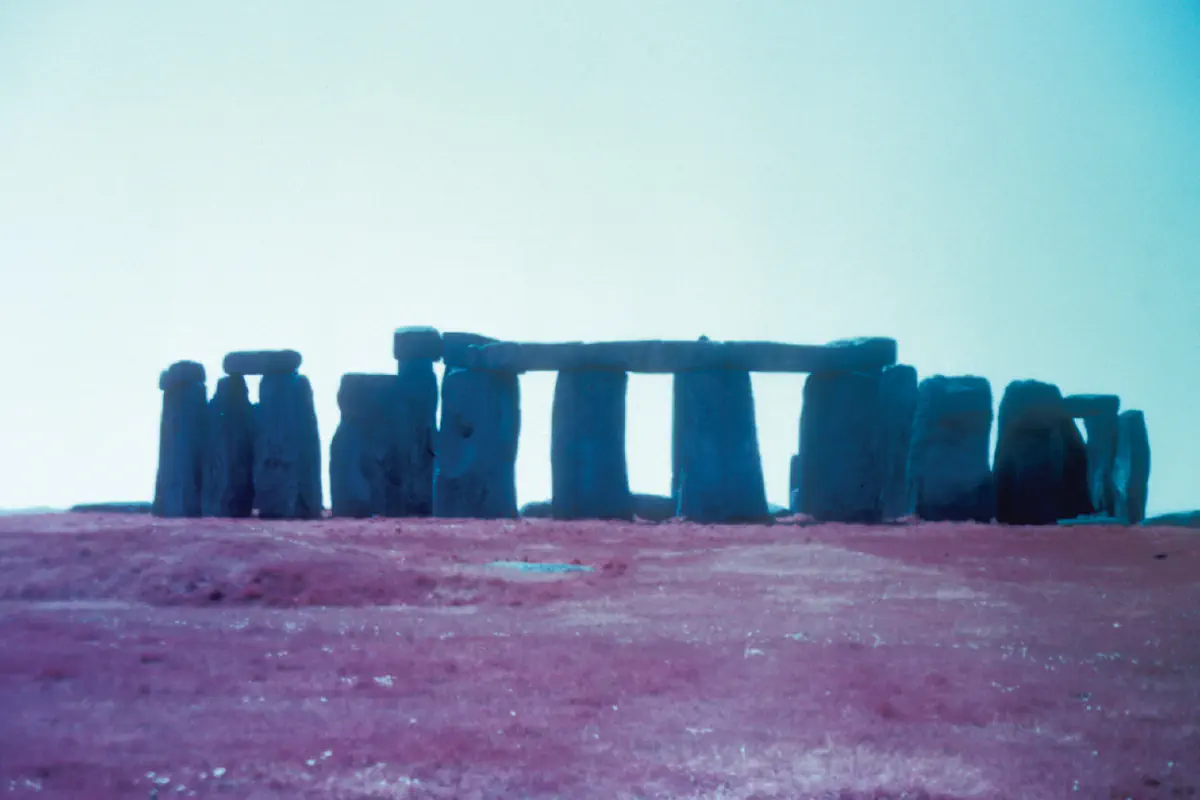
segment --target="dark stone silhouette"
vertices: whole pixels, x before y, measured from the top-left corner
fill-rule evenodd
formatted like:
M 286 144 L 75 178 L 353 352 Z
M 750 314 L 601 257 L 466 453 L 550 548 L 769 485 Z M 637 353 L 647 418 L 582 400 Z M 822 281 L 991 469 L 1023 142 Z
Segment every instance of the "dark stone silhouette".
M 801 460 L 800 493 L 800 511 L 824 522 L 877 523 L 883 519 L 882 497 L 886 463 L 881 406 L 881 370 L 860 372 L 828 372 L 811 374 L 805 383 L 800 424 L 799 453 Z
M 307 377 L 297 374 L 266 374 L 261 381 L 255 414 L 254 469 L 255 504 L 260 517 L 280 519 L 312 519 L 322 515 L 322 498 L 320 442 L 311 386 Z
M 767 342 L 719 342 L 702 338 L 697 341 L 566 342 L 562 343 L 480 342 L 478 349 L 452 352 L 447 340 L 445 360 L 448 366 L 517 372 L 532 371 L 602 370 L 649 373 L 671 373 L 715 370 L 777 372 L 808 372 L 881 368 L 895 363 L 897 347 L 895 340 L 884 338 L 865 338 L 837 341 L 822 345 L 802 345 Z
M 1113 477 L 1115 493 L 1115 516 L 1127 524 L 1137 524 L 1145 519 L 1151 461 L 1150 445 L 1143 412 L 1129 409 L 1118 416 L 1118 437 L 1116 455 L 1113 468 Z
M 251 516 L 254 506 L 254 412 L 245 379 L 242 375 L 231 375 L 220 378 L 207 410 L 208 424 L 208 439 L 205 447 L 202 495 L 202 512 L 204 516 L 242 518 Z
M 908 365 L 893 365 L 884 369 L 881 381 L 881 395 L 884 441 L 881 449 L 885 459 L 882 498 L 882 511 L 884 519 L 898 519 L 911 513 L 906 476 L 913 421 L 917 404 L 918 385 L 916 369 Z
M 1120 399 L 1117 395 L 1097 394 L 1077 394 L 1065 397 L 1063 401 L 1064 414 L 1072 417 L 1085 419 L 1096 416 L 1117 416 L 1120 406 Z
M 227 354 L 223 361 L 223 370 L 230 375 L 264 375 L 279 374 L 284 375 L 294 373 L 298 370 L 302 362 L 301 354 L 293 350 L 276 350 L 272 351 L 240 351 Z
M 994 472 L 996 496 L 996 520 L 1004 524 L 1021 525 L 1053 525 L 1059 520 L 1093 513 L 1088 490 L 1086 445 L 1072 417 L 1068 415 L 1059 389 L 1052 384 L 1028 380 L 1009 383 L 999 407 L 998 436 Z
M 447 370 L 454 368 L 477 368 L 471 363 L 476 359 L 471 356 L 471 348 L 483 346 L 496 343 L 497 339 L 479 334 L 466 332 L 444 332 L 442 336 L 443 349 L 442 359 Z M 517 371 L 506 371 L 514 375 Z
M 1114 462 L 1117 453 L 1118 437 L 1118 412 L 1112 409 L 1111 413 L 1104 413 L 1087 416 L 1083 419 L 1086 432 L 1086 443 L 1089 499 L 1096 512 L 1111 516 L 1116 516 L 1116 498 L 1113 471 Z
M 105 513 L 128 514 L 151 514 L 154 505 L 149 502 L 136 501 L 126 502 L 115 501 L 117 502 L 88 503 L 72 505 L 68 511 L 75 513 Z
M 441 420 L 436 445 L 433 515 L 444 518 L 511 518 L 517 516 L 515 466 L 520 428 L 520 397 L 518 377 L 514 374 L 451 368 L 443 378 Z M 450 334 L 445 334 L 446 354 L 451 350 Z
M 551 459 L 552 477 L 552 511 L 556 519 L 633 519 L 634 506 L 629 486 L 625 447 L 627 374 L 623 372 L 589 370 L 558 372 L 553 402 Z
M 206 435 L 206 416 L 207 398 L 204 367 L 196 362 L 182 361 L 174 364 L 160 375 L 159 385 L 163 392 L 159 453 L 152 513 L 161 517 L 199 517 L 202 510 L 201 494 L 204 450 Z
M 790 457 L 789 468 L 789 510 L 791 514 L 796 514 L 801 513 L 801 485 L 802 461 L 799 454 L 794 454 Z
M 749 372 L 734 370 L 705 370 L 677 373 L 674 377 L 675 407 L 678 414 L 674 428 L 678 441 L 678 515 L 694 522 L 705 523 L 763 522 L 771 519 L 766 499 L 762 467 L 757 437 L 755 409 Z
M 331 511 L 336 517 L 361 517 L 387 515 L 389 495 L 395 492 L 393 484 L 397 476 L 399 417 L 401 413 L 400 382 L 399 376 L 351 373 L 342 376 L 337 397 L 341 418 L 331 442 L 330 465 Z
M 431 359 L 412 359 L 398 363 L 399 406 L 397 416 L 397 445 L 393 490 L 388 494 L 387 516 L 408 517 L 427 517 L 433 514 L 435 447 L 439 393 L 437 377 Z
M 965 521 L 990 522 L 994 515 L 994 493 L 989 458 L 990 437 L 993 418 L 993 400 L 989 382 L 984 378 L 972 376 L 947 377 L 938 375 L 923 380 L 919 387 L 907 467 L 908 504 L 912 513 L 927 521 Z
M 395 359 L 399 362 L 414 360 L 425 360 L 436 362 L 442 358 L 443 348 L 442 335 L 437 329 L 425 326 L 412 326 L 395 329 L 393 350 Z

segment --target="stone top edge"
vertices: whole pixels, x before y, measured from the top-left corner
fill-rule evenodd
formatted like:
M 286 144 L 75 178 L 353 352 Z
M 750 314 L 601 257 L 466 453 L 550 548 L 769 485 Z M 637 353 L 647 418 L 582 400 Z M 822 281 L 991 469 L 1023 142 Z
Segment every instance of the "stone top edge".
M 790 344 L 766 341 L 652 340 L 535 343 L 531 342 L 499 342 L 445 350 L 446 367 L 504 372 L 587 370 L 607 370 L 648 373 L 667 373 L 721 369 L 761 372 L 783 372 L 792 373 L 880 369 L 897 364 L 897 343 L 891 338 L 876 337 L 842 340 L 820 345 Z
M 254 350 L 234 351 L 225 355 L 222 365 L 225 373 L 229 375 L 253 375 L 288 374 L 296 372 L 302 363 L 302 357 L 299 352 L 291 349 L 281 349 L 277 350 Z

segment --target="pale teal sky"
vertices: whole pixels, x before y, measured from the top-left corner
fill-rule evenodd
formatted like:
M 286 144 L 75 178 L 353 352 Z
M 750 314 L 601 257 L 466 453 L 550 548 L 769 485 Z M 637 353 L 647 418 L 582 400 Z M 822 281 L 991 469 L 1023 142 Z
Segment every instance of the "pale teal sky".
M 727 338 L 817 342 L 853 335 L 892 335 L 920 373 L 983 374 L 998 395 L 1016 377 L 1056 381 L 1065 392 L 1112 392 L 1146 413 L 1153 449 L 1150 512 L 1200 505 L 1200 4 L 1178 0 L 1089 0 L 634 2 L 215 2 L 7 0 L 0 2 L 0 332 L 7 388 L 0 396 L 0 507 L 150 498 L 157 451 L 159 369 L 182 357 L 206 363 L 212 388 L 227 350 L 294 346 L 305 355 L 326 446 L 337 422 L 336 384 L 344 371 L 392 371 L 391 330 L 422 323 L 513 339 Z M 670 481 L 670 378 L 633 376 L 629 396 L 629 462 L 635 490 L 666 492 Z M 788 457 L 795 450 L 803 376 L 755 377 L 760 441 L 771 500 L 786 504 Z M 548 497 L 551 375 L 523 377 L 523 432 L 517 473 L 521 501 Z

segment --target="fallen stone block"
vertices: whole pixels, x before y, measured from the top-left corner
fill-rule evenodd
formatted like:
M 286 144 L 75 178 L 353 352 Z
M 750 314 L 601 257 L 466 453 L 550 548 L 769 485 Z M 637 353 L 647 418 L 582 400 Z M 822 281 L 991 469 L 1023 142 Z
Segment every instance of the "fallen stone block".
M 1094 514 L 1090 515 L 1085 515 L 1069 519 L 1058 520 L 1057 525 L 1067 527 L 1090 526 L 1106 526 L 1121 525 L 1122 523 L 1118 518 L 1105 514 Z
M 799 512 L 823 522 L 879 523 L 883 516 L 884 453 L 883 418 L 881 411 L 881 370 L 860 372 L 821 372 L 810 375 L 805 382 L 800 423 L 799 450 L 801 464 Z
M 261 518 L 274 519 L 315 519 L 322 515 L 322 494 L 320 442 L 311 386 L 307 377 L 295 373 L 287 374 L 270 373 L 263 376 L 259 390 L 259 402 L 255 409 L 254 471 L 255 505 Z
M 1187 528 L 1200 529 L 1200 510 L 1177 512 L 1160 515 L 1143 520 L 1140 524 L 1147 527 L 1152 526 L 1181 527 Z
M 551 457 L 552 479 L 552 510 L 554 518 L 562 520 L 593 519 L 633 519 L 633 500 L 629 486 L 625 449 L 627 373 L 597 370 L 568 371 L 558 372 L 553 400 Z
M 664 522 L 676 517 L 678 502 L 675 497 L 639 493 L 633 495 L 634 514 L 636 518 L 651 522 Z
M 127 502 L 114 502 L 88 503 L 72 505 L 68 510 L 73 513 L 106 513 L 129 514 L 150 514 L 152 510 L 152 503 L 139 501 Z
M 911 514 L 906 476 L 908 459 L 918 395 L 918 383 L 916 370 L 912 366 L 898 364 L 884 368 L 881 380 L 882 419 L 884 442 L 882 451 L 885 459 L 882 496 L 883 518 L 888 519 L 897 519 Z
M 184 361 L 174 364 L 160 375 L 159 384 L 163 392 L 159 453 L 152 513 L 161 517 L 200 517 L 202 508 L 201 495 L 206 428 L 207 395 L 203 367 L 197 363 Z
M 412 360 L 429 360 L 435 362 L 442 358 L 443 350 L 443 342 L 441 333 L 435 328 L 423 326 L 399 327 L 394 334 L 394 356 L 397 361 L 402 362 Z
M 1117 395 L 1097 394 L 1077 394 L 1068 396 L 1063 399 L 1064 413 L 1069 417 L 1086 419 L 1097 416 L 1116 416 L 1120 407 L 1120 399 Z
M 679 439 L 679 475 L 677 515 L 697 523 L 737 523 L 760 522 L 770 520 L 758 443 L 752 385 L 749 372 L 732 370 L 679 372 L 674 376 L 675 407 L 680 413 L 676 429 Z
M 254 505 L 254 412 L 245 378 L 239 374 L 220 378 L 207 410 L 208 423 L 208 440 L 204 455 L 204 471 L 202 493 L 202 515 L 214 517 L 243 518 L 252 516 Z
M 512 374 L 451 368 L 443 378 L 441 420 L 435 449 L 434 516 L 444 518 L 511 518 L 517 516 L 515 477 L 515 464 L 520 428 L 520 398 L 518 377 Z M 447 355 L 451 344 L 447 339 Z
M 1129 409 L 1118 416 L 1118 437 L 1117 450 L 1113 468 L 1113 478 L 1115 493 L 1115 516 L 1128 524 L 1137 524 L 1145 518 L 1151 462 L 1150 446 L 1143 412 Z
M 519 516 L 525 518 L 552 518 L 552 510 L 551 501 L 545 500 L 543 501 L 531 501 L 521 506 L 519 510 Z
M 294 350 L 287 349 L 283 350 L 245 351 L 231 352 L 224 357 L 223 368 L 227 375 L 285 375 L 295 373 L 299 368 L 302 362 L 301 354 Z
M 770 372 L 810 372 L 882 368 L 895 363 L 897 349 L 895 340 L 884 338 L 864 338 L 833 342 L 823 345 L 800 345 L 769 342 L 667 341 L 639 341 L 542 343 L 496 342 L 463 352 L 464 366 L 480 369 L 510 372 L 588 370 L 606 370 L 643 373 L 669 373 L 718 370 Z
M 170 386 L 192 384 L 206 384 L 206 375 L 204 366 L 196 361 L 184 360 L 172 364 L 165 370 L 160 373 L 159 384 L 159 389 L 164 391 Z
M 926 521 L 965 521 L 990 522 L 994 515 L 994 491 L 989 460 L 990 438 L 993 419 L 993 401 L 990 385 L 986 379 L 973 376 L 950 377 L 938 375 L 922 380 L 919 386 L 906 471 L 908 512 Z
M 998 434 L 994 471 L 996 494 L 996 520 L 1002 524 L 1019 525 L 1055 525 L 1059 519 L 1069 519 L 1094 513 L 1088 490 L 1086 447 L 1073 419 L 1067 413 L 1058 386 L 1038 381 L 1013 381 L 1007 386 L 999 407 Z

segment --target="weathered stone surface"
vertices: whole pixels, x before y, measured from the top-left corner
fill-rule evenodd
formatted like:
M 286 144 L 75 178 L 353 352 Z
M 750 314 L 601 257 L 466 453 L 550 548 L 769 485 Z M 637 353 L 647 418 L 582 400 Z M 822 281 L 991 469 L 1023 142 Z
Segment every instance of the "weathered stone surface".
M 881 408 L 884 441 L 882 453 L 885 459 L 882 498 L 883 515 L 885 519 L 898 519 L 911 513 L 906 479 L 908 458 L 914 418 L 917 405 L 918 386 L 916 369 L 911 366 L 898 364 L 884 368 L 881 381 Z
M 204 470 L 202 494 L 202 512 L 204 516 L 242 518 L 251 516 L 254 506 L 254 413 L 245 378 L 239 374 L 220 378 L 207 410 L 208 422 L 208 438 L 204 453 Z
M 1176 512 L 1160 515 L 1143 520 L 1140 524 L 1144 526 L 1159 526 L 1180 527 L 1200 529 L 1200 510 Z
M 990 436 L 993 419 L 993 398 L 988 381 L 982 377 L 937 375 L 923 380 L 919 386 L 907 466 L 908 508 L 920 518 L 929 521 L 967 521 L 990 522 L 994 515 L 994 492 L 989 459 Z
M 294 374 L 266 374 L 260 383 L 258 403 L 255 410 L 254 470 L 255 504 L 260 517 L 278 519 L 312 519 L 322 515 L 322 495 L 320 442 L 311 386 L 306 376 Z
M 164 388 L 160 435 L 159 456 L 152 513 L 161 517 L 197 517 L 201 515 L 201 494 L 206 426 L 207 396 L 202 367 L 194 362 L 177 362 L 160 376 L 160 386 Z
M 106 513 L 129 514 L 151 514 L 153 505 L 149 502 L 137 501 L 125 502 L 118 501 L 110 502 L 76 504 L 70 507 L 69 511 L 73 513 Z
M 397 361 L 420 360 L 438 361 L 442 358 L 443 348 L 442 335 L 437 329 L 425 326 L 411 326 L 396 329 L 394 336 L 394 356 Z
M 515 465 L 520 427 L 519 381 L 515 374 L 459 369 L 450 369 L 443 379 L 441 421 L 436 444 L 434 495 L 434 515 L 443 518 L 508 518 L 517 516 L 515 480 Z M 451 345 L 447 340 L 447 355 Z
M 1118 438 L 1116 455 L 1113 468 L 1113 479 L 1115 491 L 1115 516 L 1129 524 L 1137 524 L 1145 518 L 1151 462 L 1150 444 L 1143 412 L 1129 409 L 1118 416 Z
M 1067 415 L 1060 391 L 1056 386 L 1038 381 L 1013 381 L 1007 386 L 999 407 L 998 436 L 994 472 L 996 491 L 996 520 L 1004 524 L 1023 525 L 1055 525 L 1059 519 L 1068 519 L 1094 513 L 1088 492 L 1086 447 L 1073 419 Z
M 330 505 L 333 516 L 362 518 L 387 515 L 388 497 L 395 469 L 400 398 L 399 377 L 395 375 L 349 373 L 341 378 L 337 397 L 341 418 L 332 438 L 330 450 Z
M 172 364 L 165 370 L 160 373 L 159 384 L 160 390 L 166 390 L 168 386 L 198 383 L 203 385 L 206 381 L 206 375 L 204 366 L 196 361 L 184 360 Z
M 1095 416 L 1116 416 L 1120 407 L 1120 399 L 1117 395 L 1097 394 L 1077 394 L 1065 397 L 1063 401 L 1064 412 L 1067 416 L 1086 419 Z
M 713 370 L 776 372 L 807 372 L 880 368 L 895 363 L 897 349 L 895 340 L 884 338 L 865 338 L 839 341 L 823 345 L 800 345 L 769 342 L 667 341 L 643 341 L 540 343 L 498 342 L 463 352 L 463 367 L 516 372 L 582 370 L 593 369 L 645 373 L 670 373 Z
M 789 468 L 789 511 L 793 514 L 800 513 L 800 508 L 802 500 L 801 486 L 802 466 L 802 461 L 799 454 L 793 454 L 790 459 Z
M 628 478 L 625 449 L 627 373 L 597 370 L 558 372 L 553 403 L 551 460 L 553 516 L 557 519 L 633 519 L 634 509 Z
M 1090 502 L 1096 511 L 1109 515 L 1115 514 L 1115 487 L 1113 481 L 1113 466 L 1117 451 L 1118 433 L 1118 414 L 1115 408 L 1105 412 L 1087 416 L 1083 419 L 1086 432 L 1087 476 Z
M 636 518 L 652 522 L 663 522 L 676 517 L 678 503 L 677 498 L 673 497 L 650 494 L 633 494 L 634 514 Z
M 680 372 L 674 376 L 675 407 L 680 414 L 675 427 L 679 440 L 678 515 L 694 522 L 709 523 L 760 522 L 769 519 L 758 440 L 752 387 L 749 372 L 734 370 Z
M 447 370 L 454 368 L 465 368 L 472 367 L 476 358 L 471 356 L 472 348 L 482 347 L 496 342 L 494 338 L 475 333 L 463 332 L 446 332 L 442 334 L 443 348 L 442 358 Z
M 223 369 L 228 375 L 285 375 L 295 373 L 299 368 L 302 362 L 301 354 L 294 350 L 287 349 L 283 350 L 243 351 L 232 352 L 224 356 Z
M 882 495 L 885 470 L 883 423 L 881 411 L 881 370 L 859 372 L 825 372 L 810 374 L 805 383 L 800 424 L 799 451 L 801 464 L 799 512 L 825 522 L 878 523 L 883 518 Z
M 524 518 L 539 519 L 547 519 L 552 517 L 552 506 L 551 501 L 547 500 L 541 501 L 533 501 L 526 503 L 519 508 L 519 516 Z
M 413 359 L 400 362 L 398 374 L 400 397 L 398 444 L 396 467 L 397 476 L 388 500 L 388 516 L 427 517 L 433 514 L 435 451 L 439 397 L 438 381 L 431 360 Z

